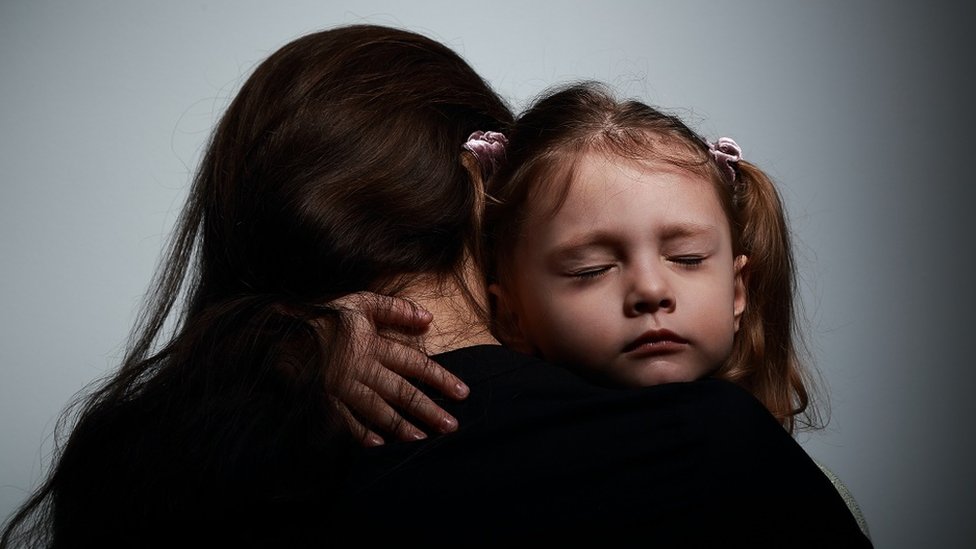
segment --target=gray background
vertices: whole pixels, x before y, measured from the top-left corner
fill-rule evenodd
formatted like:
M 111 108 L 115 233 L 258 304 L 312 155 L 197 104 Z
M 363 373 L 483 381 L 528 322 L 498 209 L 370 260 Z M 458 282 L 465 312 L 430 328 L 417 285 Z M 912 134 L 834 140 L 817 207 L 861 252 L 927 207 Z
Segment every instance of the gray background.
M 283 44 L 307 32 L 339 24 L 373 22 L 418 30 L 457 49 L 518 108 L 547 85 L 581 77 L 605 80 L 626 94 L 675 110 L 708 136 L 730 135 L 780 183 L 795 230 L 808 345 L 830 396 L 831 420 L 826 430 L 798 436 L 805 449 L 844 478 L 863 508 L 877 547 L 966 547 L 976 543 L 976 481 L 973 437 L 973 361 L 968 351 L 973 305 L 973 100 L 972 8 L 928 2 L 678 2 L 512 3 L 492 2 L 441 2 L 402 7 L 397 3 L 175 1 L 165 2 L 3 2 L 0 6 L 0 518 L 8 515 L 41 477 L 48 460 L 56 417 L 74 393 L 115 365 L 210 128 L 254 65 Z

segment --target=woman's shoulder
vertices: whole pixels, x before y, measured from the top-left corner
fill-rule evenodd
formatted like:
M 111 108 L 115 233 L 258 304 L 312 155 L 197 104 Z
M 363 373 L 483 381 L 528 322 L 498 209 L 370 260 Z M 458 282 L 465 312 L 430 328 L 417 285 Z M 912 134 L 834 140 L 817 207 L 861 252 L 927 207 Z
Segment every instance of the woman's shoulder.
M 611 395 L 615 398 L 640 398 L 653 395 L 664 395 L 677 392 L 689 394 L 701 394 L 717 405 L 738 405 L 760 411 L 766 409 L 750 393 L 730 382 L 712 379 L 628 389 L 611 388 L 598 384 L 579 375 L 569 368 L 553 364 L 538 357 L 512 350 L 505 346 L 496 344 L 470 346 L 435 355 L 431 358 L 469 383 L 500 380 L 510 378 L 517 381 L 523 389 L 530 387 L 535 383 L 542 384 L 552 388 L 554 382 L 595 394 Z
M 575 419 L 583 412 L 591 418 L 602 417 L 601 426 L 632 423 L 635 429 L 646 429 L 648 413 L 654 417 L 683 422 L 692 430 L 702 427 L 738 432 L 754 430 L 777 432 L 784 439 L 790 438 L 760 402 L 746 391 L 730 382 L 712 379 L 628 389 L 612 388 L 597 384 L 564 367 L 497 345 L 478 345 L 433 356 L 435 360 L 467 383 L 471 389 L 470 397 L 460 403 L 447 401 L 441 403 L 451 412 L 467 418 L 484 416 L 487 409 L 495 421 L 545 415 L 551 423 L 563 417 L 574 428 L 581 428 Z

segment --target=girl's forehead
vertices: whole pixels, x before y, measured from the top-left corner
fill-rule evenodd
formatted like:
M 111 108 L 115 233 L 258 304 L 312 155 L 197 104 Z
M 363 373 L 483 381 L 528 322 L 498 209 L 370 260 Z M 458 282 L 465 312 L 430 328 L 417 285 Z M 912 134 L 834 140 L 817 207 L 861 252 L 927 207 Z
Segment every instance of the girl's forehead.
M 699 190 L 711 187 L 707 172 L 687 164 L 674 162 L 667 158 L 657 157 L 628 157 L 606 153 L 601 151 L 591 151 L 581 156 L 567 182 L 567 194 L 577 195 L 581 192 L 598 194 L 602 191 L 613 187 L 619 190 L 624 186 L 633 185 L 628 191 L 651 194 L 661 189 L 657 185 L 665 185 L 698 183 Z
M 550 244 L 559 247 L 574 247 L 575 243 L 596 241 L 613 242 L 620 246 L 642 245 L 652 241 L 674 241 L 678 238 L 718 238 L 728 243 L 731 227 L 716 191 L 707 179 L 687 170 L 676 168 L 666 163 L 618 162 L 603 155 L 581 159 L 574 174 L 572 186 L 563 202 L 548 215 L 545 210 L 536 210 L 531 214 L 524 242 L 531 247 L 544 247 Z
M 569 197 L 598 200 L 610 194 L 619 194 L 627 196 L 658 197 L 675 193 L 703 196 L 717 200 L 717 196 L 708 179 L 697 172 L 659 160 L 641 160 L 613 158 L 598 155 L 582 159 L 570 184 Z
M 707 176 L 700 171 L 678 165 L 661 158 L 636 158 L 610 154 L 604 151 L 594 150 L 580 155 L 560 174 L 540 183 L 530 199 L 525 212 L 527 218 L 543 222 L 554 219 L 568 208 L 580 215 L 605 202 L 621 198 L 635 203 L 646 202 L 653 205 L 659 200 L 674 203 L 676 196 L 681 195 L 685 200 L 679 201 L 688 204 L 687 200 L 701 200 L 718 205 L 720 200 Z
M 614 178 L 653 179 L 653 175 L 676 175 L 683 179 L 692 179 L 706 183 L 710 182 L 709 159 L 698 155 L 694 149 L 684 142 L 672 143 L 659 139 L 650 139 L 641 145 L 633 141 L 629 147 L 609 144 L 601 140 L 578 147 L 564 149 L 553 158 L 547 168 L 536 174 L 527 197 L 527 203 L 522 206 L 522 215 L 528 218 L 546 218 L 558 214 L 571 194 L 577 194 L 585 187 L 586 192 L 598 192 L 599 182 Z

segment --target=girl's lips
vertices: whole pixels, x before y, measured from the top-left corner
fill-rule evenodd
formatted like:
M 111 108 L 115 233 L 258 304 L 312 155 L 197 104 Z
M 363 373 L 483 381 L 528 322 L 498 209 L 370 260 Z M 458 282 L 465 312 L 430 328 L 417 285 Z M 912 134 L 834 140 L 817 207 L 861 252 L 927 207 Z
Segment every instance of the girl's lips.
M 686 348 L 688 341 L 667 329 L 660 329 L 658 330 L 649 330 L 623 348 L 624 353 L 636 353 L 642 355 L 662 354 L 676 352 Z

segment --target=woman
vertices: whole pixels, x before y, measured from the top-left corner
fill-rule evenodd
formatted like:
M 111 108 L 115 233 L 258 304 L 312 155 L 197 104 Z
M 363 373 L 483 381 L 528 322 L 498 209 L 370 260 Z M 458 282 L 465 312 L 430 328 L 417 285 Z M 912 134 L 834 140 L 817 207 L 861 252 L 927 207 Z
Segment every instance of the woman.
M 588 385 L 565 371 L 505 350 L 489 333 L 485 321 L 478 231 L 483 204 L 480 172 L 459 146 L 475 130 L 501 130 L 512 121 L 509 109 L 456 53 L 422 36 L 395 29 L 358 25 L 312 34 L 286 45 L 259 66 L 222 117 L 200 168 L 144 321 L 120 370 L 86 400 L 47 481 L 8 526 L 2 542 L 60 546 L 317 546 L 352 535 L 454 541 L 453 534 L 479 534 L 474 540 L 501 541 L 530 533 L 581 540 L 588 536 L 625 535 L 652 526 L 652 540 L 713 539 L 694 524 L 705 519 L 730 539 L 760 544 L 803 525 L 794 513 L 815 518 L 817 541 L 849 540 L 859 532 L 829 484 L 776 422 L 734 387 L 714 383 L 666 390 L 609 391 Z M 458 433 L 417 442 L 362 449 L 356 437 L 371 437 L 356 422 L 382 429 L 390 413 L 368 416 L 372 392 L 400 403 L 414 420 L 434 421 L 433 402 L 419 401 L 383 373 L 362 375 L 345 367 L 368 355 L 390 363 L 390 347 L 363 349 L 349 333 L 362 322 L 365 296 L 358 291 L 406 297 L 434 314 L 429 330 L 418 312 L 415 338 L 390 337 L 431 354 L 471 386 L 471 397 L 459 405 L 441 402 L 462 420 Z M 747 515 L 734 510 L 747 487 L 769 501 Z M 420 379 L 446 390 L 457 383 L 453 376 L 430 368 Z M 171 339 L 163 337 L 166 318 L 178 320 Z M 189 295 L 185 311 L 173 311 L 182 290 Z M 359 530 L 367 518 L 390 530 Z M 404 423 L 400 437 L 420 436 Z M 786 472 L 794 479 L 788 490 L 780 480 Z

